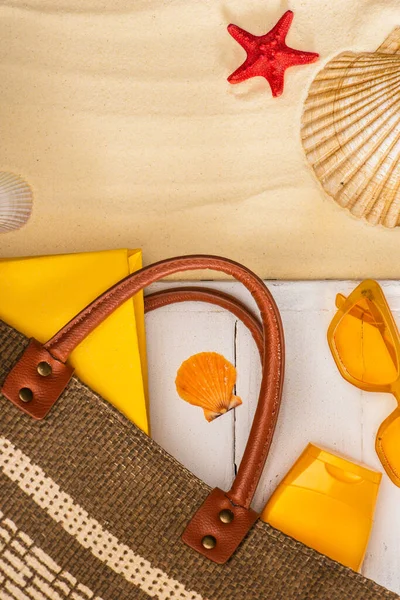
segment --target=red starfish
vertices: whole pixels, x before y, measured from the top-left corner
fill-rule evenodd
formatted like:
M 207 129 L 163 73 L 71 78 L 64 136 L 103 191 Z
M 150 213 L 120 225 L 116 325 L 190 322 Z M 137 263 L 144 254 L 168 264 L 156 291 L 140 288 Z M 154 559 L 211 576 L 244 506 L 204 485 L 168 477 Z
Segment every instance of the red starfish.
M 274 97 L 280 96 L 283 92 L 284 86 L 284 73 L 287 68 L 296 65 L 310 64 L 318 59 L 319 54 L 292 49 L 286 45 L 285 40 L 294 16 L 293 12 L 288 10 L 268 33 L 259 37 L 248 32 L 233 24 L 228 25 L 228 30 L 232 37 L 245 49 L 247 56 L 245 62 L 227 79 L 231 83 L 239 83 L 254 76 L 263 76 L 269 83 Z

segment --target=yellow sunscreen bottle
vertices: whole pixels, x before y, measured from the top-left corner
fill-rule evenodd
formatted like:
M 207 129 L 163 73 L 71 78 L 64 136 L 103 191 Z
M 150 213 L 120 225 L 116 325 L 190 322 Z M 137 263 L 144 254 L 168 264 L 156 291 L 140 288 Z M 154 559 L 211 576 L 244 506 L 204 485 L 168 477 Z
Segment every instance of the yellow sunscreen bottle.
M 290 536 L 325 555 L 355 570 L 359 570 L 362 563 L 369 539 L 380 481 L 381 474 L 319 448 L 313 444 L 309 444 L 269 500 L 260 518 Z

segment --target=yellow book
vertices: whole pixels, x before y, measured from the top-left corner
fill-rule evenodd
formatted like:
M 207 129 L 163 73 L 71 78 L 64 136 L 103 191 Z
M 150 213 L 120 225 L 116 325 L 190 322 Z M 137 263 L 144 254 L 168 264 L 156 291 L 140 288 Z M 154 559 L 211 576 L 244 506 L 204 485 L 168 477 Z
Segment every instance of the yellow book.
M 28 337 L 33 337 L 44 343 L 90 302 L 114 284 L 142 266 L 141 250 L 120 250 L 0 260 L 0 318 Z M 76 348 L 69 360 L 79 378 L 122 412 L 148 434 L 148 423 L 146 403 L 146 366 L 143 295 L 140 293 L 120 307 Z

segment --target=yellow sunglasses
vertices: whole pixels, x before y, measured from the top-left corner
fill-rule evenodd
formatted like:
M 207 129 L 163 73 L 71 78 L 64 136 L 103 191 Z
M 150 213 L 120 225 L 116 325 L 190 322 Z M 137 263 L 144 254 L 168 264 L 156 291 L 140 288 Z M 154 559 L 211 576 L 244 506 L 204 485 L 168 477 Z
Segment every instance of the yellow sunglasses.
M 376 438 L 375 449 L 386 472 L 395 485 L 400 486 L 400 370 L 399 366 L 400 348 L 400 335 L 382 290 L 378 283 L 372 280 L 365 280 L 347 298 L 341 294 L 337 294 L 336 301 L 337 311 L 328 329 L 328 343 L 337 366 L 342 376 L 361 390 L 393 393 L 399 406 L 380 425 Z

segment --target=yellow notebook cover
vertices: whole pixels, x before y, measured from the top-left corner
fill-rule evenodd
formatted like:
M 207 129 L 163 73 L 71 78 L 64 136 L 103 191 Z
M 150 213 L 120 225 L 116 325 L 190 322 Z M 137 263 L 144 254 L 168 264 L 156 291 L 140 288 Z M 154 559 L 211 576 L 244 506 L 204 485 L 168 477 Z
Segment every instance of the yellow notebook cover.
M 0 260 L 0 318 L 28 337 L 33 337 L 44 343 L 90 302 L 114 284 L 142 266 L 141 250 L 118 250 Z M 148 423 L 145 394 L 146 373 L 143 294 L 140 293 L 120 307 L 76 348 L 69 360 L 79 378 L 122 412 L 148 434 Z

